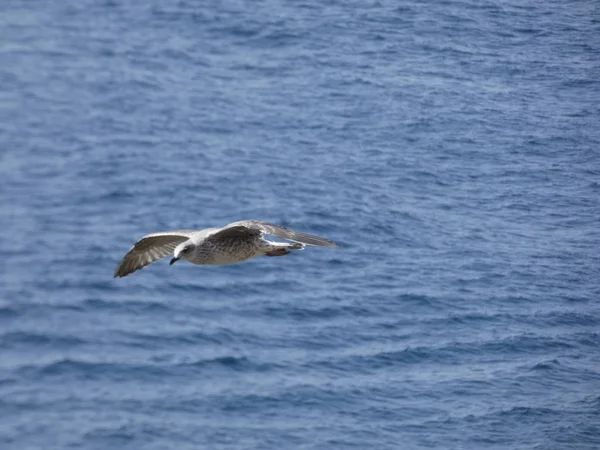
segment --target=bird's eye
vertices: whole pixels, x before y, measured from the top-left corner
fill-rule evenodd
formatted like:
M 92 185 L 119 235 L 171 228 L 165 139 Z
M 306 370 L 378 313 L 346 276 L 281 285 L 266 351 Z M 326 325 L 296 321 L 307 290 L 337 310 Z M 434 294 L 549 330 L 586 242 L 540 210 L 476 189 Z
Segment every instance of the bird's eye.
M 189 251 L 189 247 L 184 247 L 182 251 L 182 252 L 186 252 Z

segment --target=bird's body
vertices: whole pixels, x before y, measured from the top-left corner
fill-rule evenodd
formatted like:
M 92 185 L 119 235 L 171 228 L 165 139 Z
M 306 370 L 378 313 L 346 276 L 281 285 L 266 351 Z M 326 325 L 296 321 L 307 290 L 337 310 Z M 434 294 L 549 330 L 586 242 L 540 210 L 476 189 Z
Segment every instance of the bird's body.
M 114 277 L 123 277 L 147 265 L 172 253 L 174 254 L 171 264 L 180 259 L 184 259 L 194 264 L 205 265 L 217 265 L 232 264 L 245 261 L 258 256 L 283 256 L 290 253 L 290 250 L 302 250 L 305 245 L 331 247 L 338 247 L 335 243 L 320 237 L 291 230 L 265 222 L 252 220 L 234 222 L 222 228 L 210 228 L 202 230 L 180 230 L 146 235 L 133 246 L 131 250 L 127 253 L 115 271 Z M 264 238 L 264 234 L 269 234 L 292 241 L 293 243 L 272 242 Z
M 207 239 L 200 243 L 196 249 L 194 258 L 189 261 L 195 264 L 220 265 L 232 264 L 245 261 L 254 257 L 260 256 L 261 252 L 261 239 L 252 238 L 242 240 L 235 238 L 225 238 L 218 240 L 213 240 Z

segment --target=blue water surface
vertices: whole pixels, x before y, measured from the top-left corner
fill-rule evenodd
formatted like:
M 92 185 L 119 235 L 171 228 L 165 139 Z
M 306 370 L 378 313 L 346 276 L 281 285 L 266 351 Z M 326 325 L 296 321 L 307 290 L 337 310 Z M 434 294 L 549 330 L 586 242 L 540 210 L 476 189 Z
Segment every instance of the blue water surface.
M 211 0 L 207 1 L 5 0 L 0 3 L 0 442 L 1 450 L 64 449 L 600 449 L 600 22 L 595 1 L 357 1 Z M 337 241 L 341 249 L 310 248 L 283 258 L 259 258 L 239 265 L 210 267 L 160 261 L 128 277 L 113 280 L 113 270 L 133 242 L 150 232 L 191 227 L 204 228 L 250 218 L 267 220 Z

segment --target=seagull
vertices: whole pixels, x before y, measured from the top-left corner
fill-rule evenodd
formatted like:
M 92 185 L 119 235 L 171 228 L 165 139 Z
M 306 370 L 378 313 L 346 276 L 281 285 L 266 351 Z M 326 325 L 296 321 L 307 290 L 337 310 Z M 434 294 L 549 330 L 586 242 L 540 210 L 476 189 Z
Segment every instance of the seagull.
M 295 231 L 263 221 L 253 220 L 245 220 L 232 223 L 220 228 L 209 228 L 201 230 L 179 230 L 148 234 L 135 243 L 119 264 L 114 274 L 114 278 L 126 276 L 148 265 L 173 253 L 170 265 L 181 259 L 200 265 L 219 265 L 239 263 L 255 257 L 266 255 L 271 257 L 288 255 L 291 250 L 303 250 L 305 246 L 338 247 L 334 242 L 315 235 Z M 270 241 L 264 238 L 265 233 L 293 242 L 287 243 Z

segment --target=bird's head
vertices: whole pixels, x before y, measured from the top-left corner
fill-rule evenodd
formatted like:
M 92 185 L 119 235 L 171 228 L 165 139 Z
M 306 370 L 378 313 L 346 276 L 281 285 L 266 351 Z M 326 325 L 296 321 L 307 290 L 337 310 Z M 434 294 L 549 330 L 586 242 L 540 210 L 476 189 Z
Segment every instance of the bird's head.
M 170 260 L 170 266 L 180 259 L 184 259 L 189 260 L 191 259 L 195 249 L 196 245 L 190 240 L 182 243 L 177 246 L 174 251 L 174 257 Z

